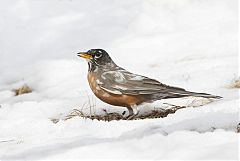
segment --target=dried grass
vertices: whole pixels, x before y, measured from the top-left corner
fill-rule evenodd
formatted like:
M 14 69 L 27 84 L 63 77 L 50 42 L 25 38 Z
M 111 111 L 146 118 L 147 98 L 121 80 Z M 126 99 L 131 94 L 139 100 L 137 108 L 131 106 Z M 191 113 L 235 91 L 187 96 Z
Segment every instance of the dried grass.
M 235 132 L 240 133 L 240 122 L 237 126 L 237 131 Z
M 22 95 L 22 94 L 31 93 L 32 91 L 32 90 L 29 86 L 25 85 L 23 85 L 23 86 L 17 89 L 12 90 L 15 92 L 15 96 Z
M 234 81 L 230 84 L 230 88 L 240 88 L 240 79 L 238 78 L 239 79 L 232 80 Z
M 82 110 L 76 109 L 75 109 L 63 119 L 61 120 L 65 121 L 71 119 L 75 117 L 79 117 L 87 119 L 102 121 L 108 121 L 106 122 L 112 121 L 127 120 L 127 118 L 122 115 L 118 113 L 109 113 L 105 110 L 104 109 L 105 114 L 101 115 L 95 115 L 97 114 L 91 115 L 87 115 L 82 112 Z M 176 112 L 178 110 L 184 108 L 186 108 L 186 106 L 177 106 L 169 104 L 168 105 L 172 107 L 168 109 L 155 109 L 150 112 L 150 113 L 139 115 L 133 118 L 132 120 L 138 120 L 149 119 L 162 118 L 166 117 L 170 114 L 172 114 Z M 59 121 L 59 119 L 52 119 L 50 120 L 54 123 L 58 123 Z

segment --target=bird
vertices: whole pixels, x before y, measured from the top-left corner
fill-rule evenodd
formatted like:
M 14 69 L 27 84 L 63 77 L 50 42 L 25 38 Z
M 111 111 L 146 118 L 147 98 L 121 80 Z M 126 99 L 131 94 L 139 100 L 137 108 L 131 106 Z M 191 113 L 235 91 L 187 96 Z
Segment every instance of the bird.
M 218 99 L 222 98 L 222 97 L 209 94 L 205 93 L 200 93 L 188 91 L 182 88 L 167 85 L 162 83 L 157 80 L 144 76 L 132 73 L 128 71 L 114 63 L 114 62 L 106 51 L 102 49 L 91 49 L 86 52 L 79 52 L 77 55 L 82 58 L 86 59 L 88 64 L 88 71 L 87 78 L 91 89 L 95 96 L 105 103 L 116 106 L 125 107 L 127 108 L 129 113 L 127 117 L 129 119 L 133 118 L 139 114 L 139 110 L 138 106 L 145 103 L 151 103 L 155 101 L 163 99 L 178 98 L 193 96 L 194 97 L 200 97 L 212 99 Z

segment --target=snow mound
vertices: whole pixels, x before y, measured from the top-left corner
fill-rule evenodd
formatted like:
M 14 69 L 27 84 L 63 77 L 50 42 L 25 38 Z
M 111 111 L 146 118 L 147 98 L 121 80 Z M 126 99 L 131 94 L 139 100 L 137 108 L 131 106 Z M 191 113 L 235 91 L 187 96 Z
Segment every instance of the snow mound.
M 239 121 L 239 89 L 231 87 L 232 82 L 238 78 L 237 20 L 237 0 L 213 0 L 209 1 L 193 0 L 130 0 L 115 1 L 109 0 L 71 1 L 66 0 L 40 1 L 15 0 L 13 1 L 0 1 L 0 32 L 0 160 L 56 160 L 95 159 L 111 159 L 164 160 L 168 159 L 195 160 L 238 160 L 239 136 L 236 132 Z M 103 48 L 107 50 L 115 62 L 122 67 L 132 72 L 157 79 L 165 84 L 182 87 L 190 91 L 207 93 L 222 96 L 220 100 L 209 103 L 202 99 L 190 98 L 162 100 L 140 106 L 141 113 L 146 113 L 154 109 L 166 108 L 165 103 L 187 106 L 164 118 L 137 120 L 124 120 L 107 122 L 76 117 L 67 120 L 63 119 L 75 109 L 81 110 L 86 114 L 91 115 L 104 113 L 104 111 L 122 113 L 126 108 L 111 106 L 100 101 L 92 93 L 87 82 L 87 64 L 78 58 L 76 53 L 92 48 Z M 14 89 L 18 89 L 24 85 L 28 85 L 33 91 L 16 96 Z M 53 123 L 53 119 L 58 119 L 59 123 Z

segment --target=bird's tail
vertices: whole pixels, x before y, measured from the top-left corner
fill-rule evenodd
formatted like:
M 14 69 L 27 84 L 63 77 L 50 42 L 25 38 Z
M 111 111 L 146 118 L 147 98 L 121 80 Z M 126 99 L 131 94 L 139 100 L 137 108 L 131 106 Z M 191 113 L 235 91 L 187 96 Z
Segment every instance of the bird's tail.
M 184 95 L 197 97 L 210 98 L 216 99 L 220 99 L 223 97 L 214 95 L 211 94 L 203 93 L 192 92 L 186 91 L 182 91 L 177 94 L 181 95 L 184 96 Z
M 154 96 L 159 99 L 160 97 L 161 99 L 168 98 L 174 98 L 187 97 L 191 96 L 196 97 L 200 97 L 207 98 L 218 99 L 222 98 L 221 96 L 211 95 L 213 94 L 201 93 L 187 91 L 184 89 L 176 87 L 169 87 L 166 91 L 159 93 L 156 95 Z

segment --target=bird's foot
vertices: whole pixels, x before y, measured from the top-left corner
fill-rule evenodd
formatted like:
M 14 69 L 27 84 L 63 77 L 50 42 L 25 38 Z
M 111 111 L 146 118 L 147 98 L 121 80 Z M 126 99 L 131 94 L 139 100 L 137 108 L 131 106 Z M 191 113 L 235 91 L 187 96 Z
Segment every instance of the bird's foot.
M 132 120 L 138 115 L 136 114 L 132 114 L 134 115 L 130 115 L 126 117 L 126 120 Z
M 136 118 L 139 113 L 137 110 L 136 112 L 135 112 L 132 114 L 127 116 L 126 119 L 128 120 L 132 120 Z
M 126 118 L 126 120 L 132 120 L 139 114 L 139 110 L 137 106 L 135 105 L 130 108 L 128 108 L 129 114 Z

